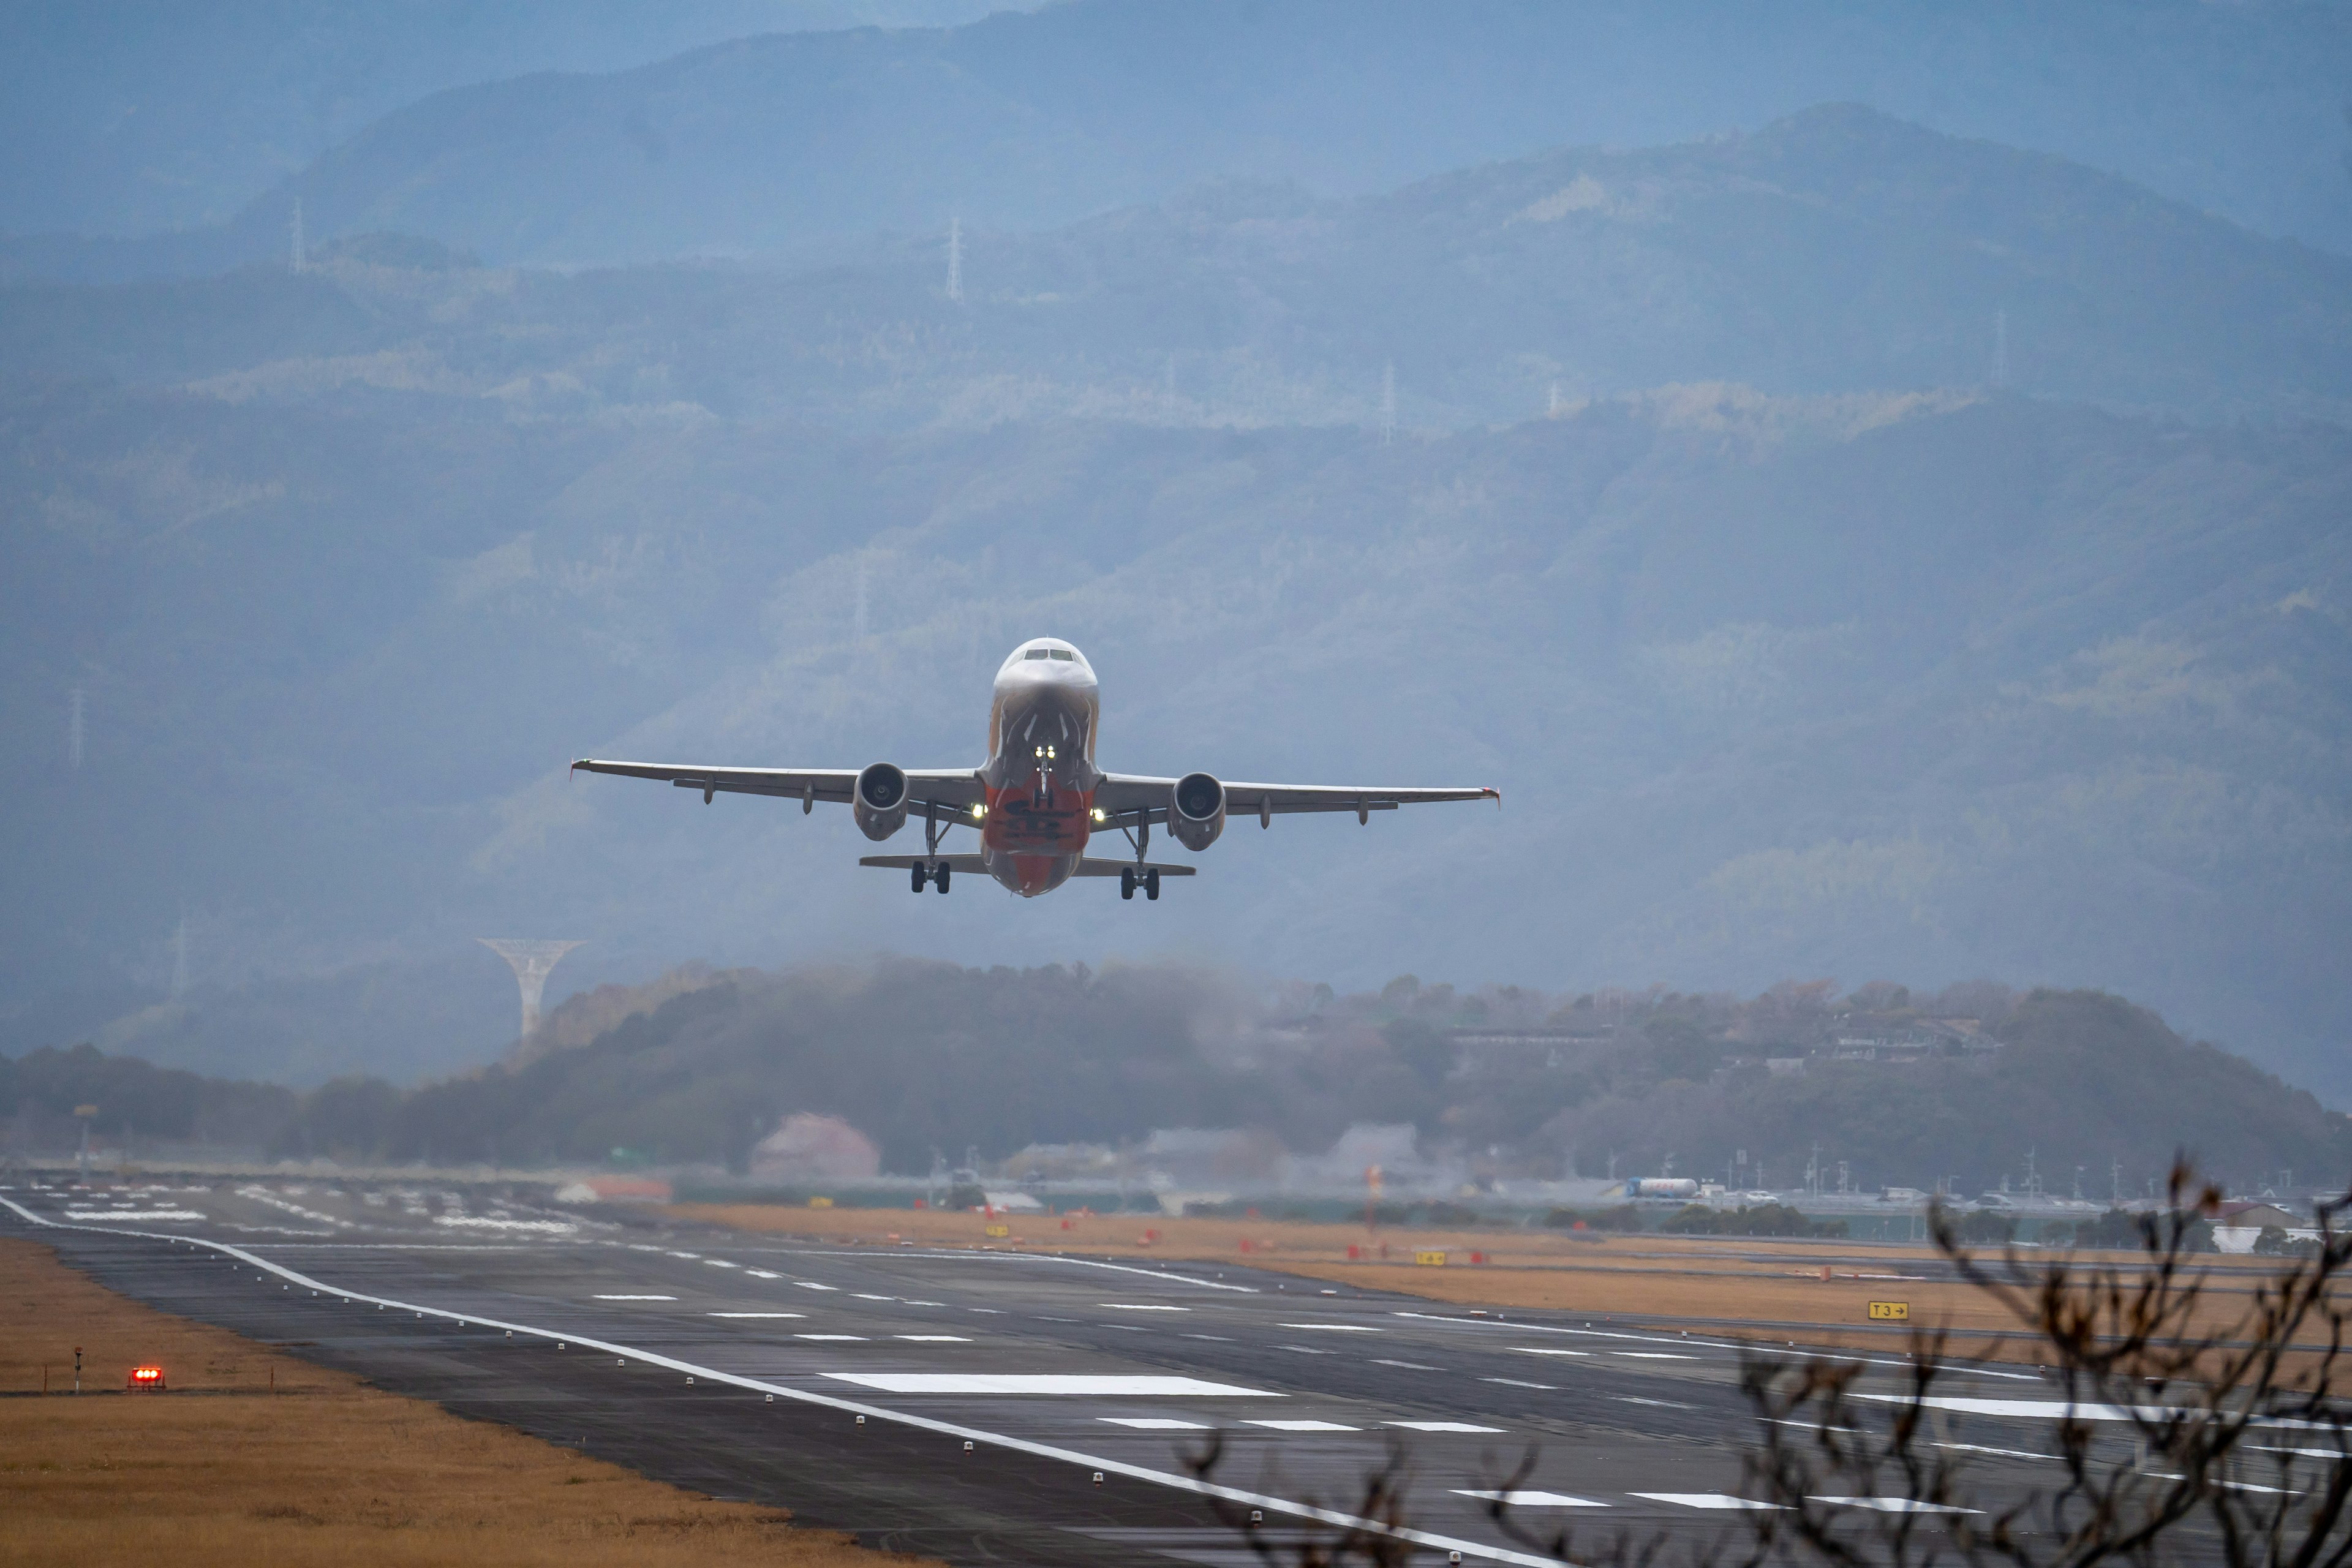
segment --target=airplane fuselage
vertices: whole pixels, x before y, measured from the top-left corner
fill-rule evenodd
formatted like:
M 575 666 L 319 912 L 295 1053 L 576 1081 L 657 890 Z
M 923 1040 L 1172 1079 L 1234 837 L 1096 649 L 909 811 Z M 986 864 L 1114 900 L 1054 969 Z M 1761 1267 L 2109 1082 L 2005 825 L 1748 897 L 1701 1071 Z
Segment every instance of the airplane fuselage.
M 983 864 L 992 879 L 1023 896 L 1037 896 L 1058 887 L 1077 870 L 1095 826 L 1095 794 L 1102 775 L 1094 760 L 1099 712 L 1098 683 L 1087 661 L 1069 645 L 1055 639 L 1036 639 L 1015 649 L 994 679 L 988 739 L 989 761 L 981 771 L 985 804 L 981 822 Z

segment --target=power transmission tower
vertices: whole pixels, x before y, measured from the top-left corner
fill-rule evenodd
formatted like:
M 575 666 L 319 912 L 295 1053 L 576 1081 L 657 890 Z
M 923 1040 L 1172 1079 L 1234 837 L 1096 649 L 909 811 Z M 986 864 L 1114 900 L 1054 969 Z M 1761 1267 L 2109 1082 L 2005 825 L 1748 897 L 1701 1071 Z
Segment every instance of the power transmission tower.
M 517 978 L 521 1004 L 521 1037 L 529 1037 L 539 1027 L 544 984 L 551 972 L 567 952 L 583 942 L 580 941 L 542 941 L 503 939 L 476 939 L 507 961 Z
M 963 299 L 961 270 L 961 248 L 960 217 L 951 217 L 948 256 L 947 297 L 952 301 L 961 303 Z

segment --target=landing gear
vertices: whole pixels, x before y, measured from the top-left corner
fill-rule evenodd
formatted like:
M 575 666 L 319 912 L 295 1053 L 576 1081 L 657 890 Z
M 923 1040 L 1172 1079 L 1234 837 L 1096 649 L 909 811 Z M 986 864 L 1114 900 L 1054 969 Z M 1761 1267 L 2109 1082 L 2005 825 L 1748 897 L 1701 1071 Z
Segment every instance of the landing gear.
M 1137 888 L 1137 878 L 1132 867 L 1125 867 L 1120 871 L 1121 896 L 1123 900 L 1132 900 Z
M 934 883 L 939 893 L 944 895 L 949 893 L 951 871 L 951 867 L 943 862 L 938 865 L 934 877 Z
M 919 894 L 924 889 L 927 879 L 927 871 L 923 863 L 918 862 L 911 868 L 910 884 L 912 891 Z
M 1144 890 L 1149 900 L 1156 901 L 1160 896 L 1160 871 L 1155 867 L 1145 873 L 1143 879 Z
M 910 889 L 919 895 L 924 889 L 927 880 L 936 887 L 940 893 L 946 894 L 950 889 L 951 867 L 942 861 L 928 864 L 918 860 L 910 868 Z

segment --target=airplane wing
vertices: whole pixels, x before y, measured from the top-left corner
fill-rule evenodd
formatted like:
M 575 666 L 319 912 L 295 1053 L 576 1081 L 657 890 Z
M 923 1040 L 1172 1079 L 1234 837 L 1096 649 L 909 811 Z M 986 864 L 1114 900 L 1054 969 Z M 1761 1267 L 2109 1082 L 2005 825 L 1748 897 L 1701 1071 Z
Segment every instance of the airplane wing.
M 1365 821 L 1371 811 L 1392 810 L 1402 805 L 1455 801 L 1500 800 L 1499 791 L 1487 787 L 1418 788 L 1310 785 L 1223 781 L 1229 817 L 1257 816 L 1264 821 L 1276 815 L 1325 812 L 1351 812 Z M 1118 824 L 1164 823 L 1175 778 L 1107 773 L 1096 793 L 1097 805 Z
M 572 769 L 654 780 L 703 792 L 706 805 L 714 793 L 743 793 L 801 800 L 805 810 L 818 801 L 849 804 L 859 770 L 772 770 L 583 759 L 572 763 Z M 927 803 L 961 810 L 983 800 L 983 792 L 975 769 L 908 770 L 909 807 L 916 816 Z

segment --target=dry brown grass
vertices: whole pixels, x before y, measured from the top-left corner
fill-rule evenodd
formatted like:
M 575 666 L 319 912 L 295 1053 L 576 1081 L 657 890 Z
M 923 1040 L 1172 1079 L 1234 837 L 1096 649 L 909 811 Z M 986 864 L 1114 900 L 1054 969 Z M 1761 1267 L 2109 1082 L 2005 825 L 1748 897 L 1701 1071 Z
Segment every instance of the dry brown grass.
M 166 1368 L 171 1394 L 0 1398 L 0 1563 L 168 1563 L 191 1568 L 253 1568 L 327 1563 L 401 1565 L 547 1564 L 547 1568 L 705 1568 L 712 1563 L 849 1568 L 911 1561 L 862 1551 L 841 1535 L 791 1528 L 782 1511 L 702 1498 L 492 1425 L 466 1420 L 220 1330 L 163 1314 L 97 1286 L 35 1243 L 0 1238 L 0 1390 L 37 1392 L 46 1363 L 53 1391 L 70 1386 L 73 1345 L 85 1348 L 85 1388 L 121 1388 L 131 1366 L 150 1360 Z
M 1904 1300 L 1915 1325 L 1949 1327 L 1957 1342 L 2010 1359 L 2037 1359 L 2042 1347 L 2030 1342 L 1981 1344 L 1982 1336 L 2021 1326 L 1982 1292 L 1954 1282 L 1866 1279 L 1916 1273 L 1934 1259 L 1925 1249 L 1857 1247 L 1840 1240 L 1791 1241 L 1523 1230 L 1401 1229 L 1242 1219 L 1078 1216 L 996 1216 L 946 1211 L 824 1210 L 749 1205 L 673 1206 L 671 1214 L 752 1231 L 847 1242 L 982 1246 L 1255 1266 L 1319 1280 L 1395 1291 L 1449 1305 L 1660 1317 L 1722 1336 L 1771 1339 L 1757 1323 L 1803 1325 L 1809 1344 L 1894 1350 L 1902 1336 L 1865 1329 L 1870 1300 Z M 2261 1259 L 2210 1259 L 2215 1287 L 2200 1320 L 2217 1325 L 2245 1302 L 2227 1287 L 2245 1285 L 2274 1265 Z M 1412 1258 L 1423 1250 L 1446 1254 L 1444 1267 L 1417 1266 Z M 2085 1254 L 2082 1263 L 2132 1262 L 2137 1255 Z M 992 1240 L 983 1235 L 988 1223 L 1009 1225 L 1011 1236 Z

